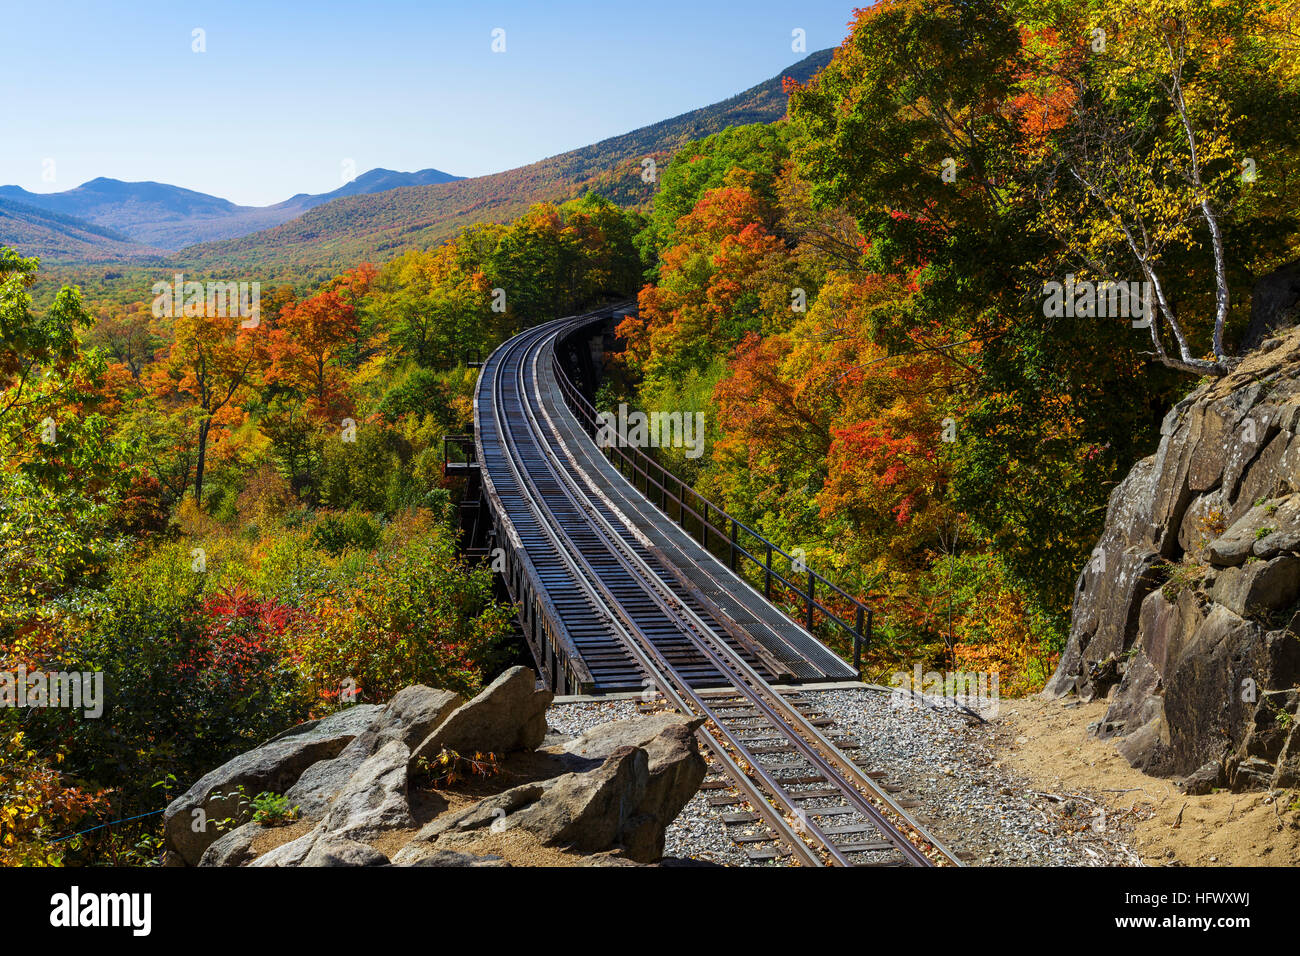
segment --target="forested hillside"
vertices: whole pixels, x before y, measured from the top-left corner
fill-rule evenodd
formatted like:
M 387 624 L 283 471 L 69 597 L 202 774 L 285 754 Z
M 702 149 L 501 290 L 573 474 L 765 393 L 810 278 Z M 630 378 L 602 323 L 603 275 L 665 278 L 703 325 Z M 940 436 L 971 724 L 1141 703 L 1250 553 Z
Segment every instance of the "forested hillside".
M 108 246 L 97 231 L 94 243 L 68 238 L 68 228 L 93 229 L 86 222 L 68 223 L 53 232 L 44 218 L 41 233 L 29 225 L 16 226 L 12 235 L 32 238 L 17 251 L 43 255 L 42 270 L 32 294 L 40 305 L 48 303 L 61 286 L 75 282 L 83 291 L 88 306 L 95 315 L 136 299 L 161 276 L 180 270 L 193 279 L 242 277 L 268 286 L 284 284 L 303 292 L 359 261 L 385 262 L 408 249 L 429 248 L 480 222 L 507 222 L 523 214 L 533 202 L 562 201 L 593 192 L 625 208 L 644 208 L 657 187 L 643 179 L 643 160 L 650 158 L 662 166 L 682 144 L 735 124 L 778 121 L 786 111 L 783 77 L 804 81 L 829 61 L 831 50 L 816 52 L 773 78 L 727 100 L 592 145 L 502 173 L 451 182 L 432 181 L 431 185 L 390 188 L 380 169 L 357 178 L 364 195 L 350 184 L 328 196 L 338 196 L 294 218 L 279 216 L 279 225 L 232 240 L 193 246 L 160 263 L 135 245 Z M 283 206 L 321 197 L 292 197 Z M 183 226 L 162 225 L 168 237 Z
M 1221 373 L 1248 322 L 1253 281 L 1300 254 L 1296 122 L 1297 78 L 1295 3 L 1215 4 L 1167 0 L 1137 8 L 1125 2 L 973 4 L 898 0 L 861 11 L 831 64 L 808 84 L 790 84 L 789 124 L 728 130 L 681 151 L 668 168 L 648 228 L 657 265 L 654 282 L 640 293 L 641 318 L 624 323 L 628 379 L 646 408 L 703 410 L 714 424 L 712 453 L 701 466 L 678 459 L 700 488 L 775 540 L 806 550 L 810 566 L 837 568 L 841 584 L 883 606 L 875 665 L 882 674 L 916 659 L 1002 673 L 1004 692 L 1041 687 L 1063 643 L 1073 583 L 1097 538 L 1109 490 L 1157 441 L 1164 412 L 1200 375 Z M 1145 281 L 1153 289 L 1150 328 L 1082 306 L 1085 282 Z M 1080 309 L 1056 312 L 1043 301 L 1050 282 L 1080 282 Z
M 112 692 L 97 720 L 64 709 L 0 711 L 0 863 L 146 862 L 157 853 L 156 818 L 175 786 L 301 720 L 359 701 L 381 701 L 412 682 L 470 692 L 522 652 L 508 642 L 513 611 L 495 601 L 491 570 L 456 558 L 452 495 L 442 473 L 442 435 L 469 431 L 474 371 L 464 366 L 467 349 L 486 350 L 539 317 L 634 293 L 643 267 L 632 241 L 642 219 L 591 195 L 563 206 L 537 205 L 513 224 L 476 226 L 434 251 L 410 251 L 382 268 L 358 264 L 301 298 L 285 287 L 265 298 L 258 327 L 206 314 L 157 319 L 145 301 L 91 319 L 75 290 L 66 289 L 37 317 L 27 290 L 38 264 L 0 249 L 0 443 L 0 474 L 0 670 L 101 672 Z M 51 838 L 141 814 L 143 821 L 54 845 Z M 493 288 L 509 288 L 504 308 L 494 310 Z
M 58 259 L 73 258 L 86 263 L 105 261 L 115 262 L 153 258 L 160 259 L 166 255 L 165 251 L 145 246 L 110 228 L 95 225 L 84 220 L 5 198 L 0 198 L 0 231 L 12 245 L 24 249 L 29 255 Z

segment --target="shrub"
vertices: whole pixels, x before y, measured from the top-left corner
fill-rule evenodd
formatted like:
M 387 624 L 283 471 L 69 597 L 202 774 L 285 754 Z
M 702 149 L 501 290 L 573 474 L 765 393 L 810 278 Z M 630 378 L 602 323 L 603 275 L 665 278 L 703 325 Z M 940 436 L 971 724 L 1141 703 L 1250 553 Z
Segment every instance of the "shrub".
M 367 560 L 352 588 L 328 595 L 316 605 L 313 621 L 300 631 L 303 666 L 327 698 L 337 696 L 341 688 L 357 688 L 365 700 L 384 700 L 411 683 L 420 683 L 472 694 L 500 661 L 501 644 L 510 631 L 511 610 L 492 601 L 492 574 L 485 568 L 466 569 L 454 557 L 450 532 L 438 527 L 413 534 L 414 526 L 394 530 L 393 540 Z
M 378 543 L 380 536 L 380 527 L 371 517 L 359 511 L 350 511 L 341 515 L 328 514 L 318 521 L 312 533 L 312 540 L 314 544 L 333 555 L 337 555 L 348 549 L 371 550 Z
M 243 582 L 249 589 L 266 598 L 273 598 L 295 608 L 305 608 L 328 590 L 345 585 L 347 576 L 338 559 L 317 547 L 312 535 L 304 530 L 289 529 L 262 540 L 253 551 Z
M 112 570 L 109 584 L 84 611 L 62 623 L 58 645 L 47 649 L 46 670 L 103 671 L 104 712 L 98 719 L 86 719 L 80 711 L 42 710 L 28 714 L 34 742 L 68 743 L 68 770 L 87 780 L 120 782 L 124 815 L 157 808 L 148 783 L 170 773 L 188 781 L 308 716 L 308 696 L 293 662 L 287 637 L 295 613 L 274 601 L 261 601 L 237 589 L 205 594 L 206 575 L 193 570 L 186 545 L 164 545 L 151 554 L 128 554 Z
M 151 474 L 141 474 L 133 477 L 123 495 L 122 500 L 116 503 L 111 516 L 111 527 L 116 534 L 128 535 L 141 538 L 164 535 L 170 528 L 170 512 L 163 487 Z
M 357 424 L 354 441 L 343 441 L 337 435 L 324 437 L 322 447 L 322 461 L 319 479 L 319 499 L 324 506 L 339 509 L 358 508 L 373 512 L 384 512 L 388 506 L 388 494 L 392 475 L 401 470 L 411 454 L 410 444 L 401 435 L 378 424 Z
M 291 806 L 286 796 L 268 792 L 261 792 L 251 801 L 252 811 L 252 822 L 265 826 L 277 826 L 286 824 L 296 820 L 299 814 L 299 807 L 295 805 Z
M 293 493 L 289 484 L 270 463 L 264 462 L 246 475 L 235 499 L 235 505 L 240 521 L 261 528 L 271 528 L 280 522 L 283 515 L 295 503 Z
M 110 508 L 75 491 L 47 492 L 22 475 L 0 471 L 0 596 L 0 641 L 25 630 L 33 620 L 48 617 L 48 602 L 62 599 L 74 586 L 92 583 L 104 569 L 114 544 L 104 533 L 104 524 Z
M 409 415 L 422 415 L 432 412 L 442 412 L 449 406 L 450 390 L 438 372 L 427 368 L 412 367 L 409 372 L 388 389 L 380 403 L 378 411 L 391 421 Z
M 96 792 L 69 785 L 58 771 L 26 745 L 24 732 L 7 730 L 0 726 L 0 866 L 57 866 L 63 863 L 65 853 L 74 847 L 71 842 L 53 843 L 53 839 L 64 836 L 107 804 L 105 791 Z M 61 762 L 64 755 L 59 751 L 54 761 Z

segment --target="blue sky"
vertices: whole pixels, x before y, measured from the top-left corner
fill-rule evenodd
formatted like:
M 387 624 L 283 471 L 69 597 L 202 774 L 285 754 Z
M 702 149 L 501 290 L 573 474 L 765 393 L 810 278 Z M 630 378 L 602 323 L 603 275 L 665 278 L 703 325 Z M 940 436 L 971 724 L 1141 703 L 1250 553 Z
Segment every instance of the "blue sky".
M 508 169 L 718 101 L 773 75 L 804 56 L 791 50 L 791 30 L 805 30 L 808 53 L 840 43 L 856 3 L 796 0 L 610 2 L 411 2 L 395 0 L 291 2 L 64 2 L 6 4 L 0 50 L 8 102 L 0 147 L 0 181 L 43 193 L 68 189 L 96 176 L 166 182 L 256 206 L 280 201 L 298 192 L 325 192 L 341 186 L 348 159 L 359 173 L 377 166 L 403 170 L 433 167 L 466 177 Z M 505 53 L 491 52 L 493 29 L 505 29 Z M 205 30 L 206 53 L 192 52 L 194 29 Z

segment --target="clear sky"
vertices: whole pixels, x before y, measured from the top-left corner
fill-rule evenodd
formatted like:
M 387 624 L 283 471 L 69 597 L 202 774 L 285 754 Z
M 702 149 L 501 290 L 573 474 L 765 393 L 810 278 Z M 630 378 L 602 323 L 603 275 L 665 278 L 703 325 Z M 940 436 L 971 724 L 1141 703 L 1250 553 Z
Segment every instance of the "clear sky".
M 322 193 L 341 186 L 350 159 L 357 174 L 376 166 L 407 171 L 429 167 L 468 177 L 512 168 L 726 98 L 779 72 L 806 54 L 792 51 L 792 30 L 804 29 L 808 53 L 840 43 L 857 0 L 665 0 L 461 2 L 390 0 L 185 2 L 181 0 L 41 0 L 6 4 L 0 16 L 0 54 L 7 102 L 0 126 L 0 182 L 39 192 L 66 190 L 98 176 L 170 183 L 254 206 L 277 202 L 299 192 Z M 505 53 L 492 53 L 492 31 L 505 30 Z M 193 52 L 195 29 L 203 29 L 206 52 Z

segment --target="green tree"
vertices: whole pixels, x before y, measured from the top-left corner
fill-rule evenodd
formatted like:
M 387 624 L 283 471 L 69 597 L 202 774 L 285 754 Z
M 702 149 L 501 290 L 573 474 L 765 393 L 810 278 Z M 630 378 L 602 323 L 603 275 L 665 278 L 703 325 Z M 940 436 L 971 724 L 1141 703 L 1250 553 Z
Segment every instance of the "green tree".
M 56 294 L 52 306 L 40 317 L 31 312 L 32 300 L 29 290 L 36 280 L 38 267 L 37 258 L 23 258 L 9 248 L 0 246 L 0 422 L 18 409 L 52 401 L 58 390 L 38 390 L 36 379 L 42 375 L 61 376 L 71 367 L 78 353 L 76 329 L 90 324 L 90 318 L 84 309 L 78 289 L 65 287 Z

